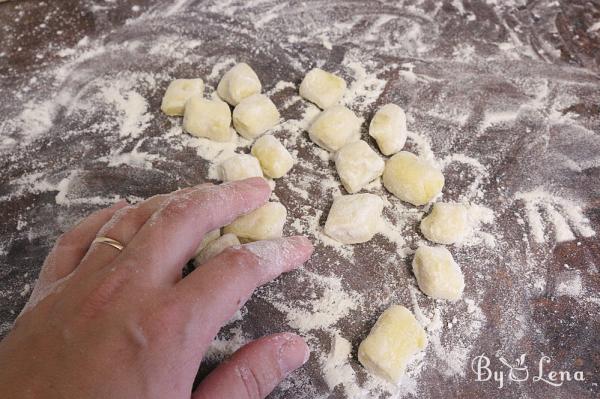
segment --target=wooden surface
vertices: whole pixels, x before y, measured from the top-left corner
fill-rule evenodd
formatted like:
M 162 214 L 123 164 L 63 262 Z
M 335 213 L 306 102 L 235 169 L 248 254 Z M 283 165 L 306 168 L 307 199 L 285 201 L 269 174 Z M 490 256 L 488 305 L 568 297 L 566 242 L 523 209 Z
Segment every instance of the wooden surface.
M 99 206 L 93 198 L 143 197 L 206 181 L 207 165 L 191 147 L 174 147 L 164 135 L 176 122 L 159 114 L 160 99 L 170 77 L 209 76 L 213 64 L 229 56 L 252 64 L 268 91 L 282 80 L 299 84 L 305 72 L 316 64 L 345 75 L 349 72 L 341 66 L 350 54 L 359 54 L 386 85 L 374 102 L 356 106 L 368 120 L 377 106 L 392 101 L 404 107 L 412 118 L 409 126 L 427 136 L 437 157 L 460 152 L 477 158 L 490 172 L 482 184 L 482 203 L 495 211 L 497 221 L 488 229 L 496 239 L 496 248 L 466 246 L 453 251 L 466 274 L 466 296 L 476 300 L 486 319 L 477 335 L 460 338 L 461 329 L 443 330 L 442 343 L 447 346 L 465 339 L 472 340 L 463 372 L 448 378 L 444 372 L 448 365 L 428 348 L 412 397 L 427 398 L 592 398 L 600 396 L 600 304 L 587 298 L 600 298 L 600 247 L 597 236 L 555 243 L 551 229 L 544 244 L 533 241 L 523 204 L 515 200 L 516 193 L 540 188 L 580 204 L 594 231 L 600 231 L 600 170 L 596 161 L 600 148 L 600 31 L 589 30 L 600 18 L 599 1 L 518 2 L 497 5 L 474 1 L 434 2 L 307 1 L 288 4 L 266 1 L 255 4 L 178 1 L 167 7 L 153 1 L 131 0 L 121 2 L 65 1 L 56 2 L 14 1 L 0 4 L 0 135 L 16 142 L 0 148 L 0 336 L 5 335 L 24 303 L 47 252 L 58 235 L 85 214 Z M 386 304 L 397 302 L 410 306 L 410 258 L 396 254 L 394 244 L 378 236 L 373 242 L 356 246 L 351 262 L 321 243 L 305 269 L 325 275 L 341 276 L 345 287 L 364 296 L 364 304 L 336 325 L 354 347 L 352 365 L 361 380 L 366 378 L 356 360 L 356 348 Z M 107 118 L 103 107 L 73 111 L 73 105 L 93 95 L 89 82 L 100 76 L 118 79 L 124 71 L 152 74 L 156 82 L 138 88 L 154 116 L 140 137 L 120 138 L 111 127 L 99 128 Z M 512 360 L 527 352 L 533 373 L 542 354 L 550 356 L 553 370 L 583 370 L 586 380 L 555 387 L 542 383 L 511 383 L 500 390 L 495 382 L 476 382 L 469 360 L 482 353 L 499 353 Z M 296 166 L 294 176 L 277 183 L 276 195 L 290 210 L 290 220 L 305 217 L 306 205 L 326 213 L 331 202 L 331 191 L 316 184 L 310 189 L 310 201 L 299 199 L 291 187 L 302 177 L 316 182 L 332 173 L 332 165 L 319 159 L 310 151 L 300 148 L 298 156 L 316 167 Z M 284 398 L 345 397 L 340 386 L 328 394 L 316 352 L 304 371 L 292 375 L 292 382 L 272 396 Z M 249 338 L 289 328 L 284 316 L 271 306 L 264 291 L 248 303 L 248 315 L 238 324 Z M 63 101 L 53 114 L 51 127 L 33 138 L 15 123 L 28 101 Z M 291 305 L 318 291 L 298 271 L 268 286 L 269 292 L 283 292 Z M 143 139 L 139 149 L 161 155 L 149 168 L 127 165 L 109 166 L 105 158 L 116 146 L 130 152 Z M 76 47 L 84 37 L 109 49 L 72 62 L 56 87 L 57 68 L 70 58 L 59 51 Z M 151 46 L 168 35 L 200 42 L 189 59 L 168 51 L 150 52 Z M 22 177 L 36 176 L 56 185 L 76 171 L 65 202 L 57 203 L 58 189 L 23 189 Z M 446 199 L 456 200 L 470 185 L 469 171 L 451 167 L 446 169 Z M 444 324 L 456 317 L 459 323 L 469 318 L 466 304 L 438 305 L 419 296 L 422 308 L 444 307 Z M 563 273 L 573 271 L 581 278 L 583 292 L 579 296 L 557 295 Z M 516 118 L 481 128 L 489 110 L 518 113 Z M 323 353 L 329 349 L 331 336 L 323 331 L 313 331 L 312 346 Z M 414 224 L 402 227 L 409 246 L 415 246 L 420 237 Z M 284 119 L 300 118 L 303 109 L 300 103 L 281 110 Z M 275 104 L 281 104 L 295 91 L 287 89 L 274 94 Z M 408 63 L 413 64 L 416 80 L 407 79 Z M 573 160 L 580 168 L 563 167 L 563 159 Z M 316 36 L 329 37 L 331 50 Z M 72 96 L 67 100 L 56 97 L 61 92 Z M 532 103 L 544 91 L 543 103 Z M 539 289 L 532 289 L 536 280 L 544 281 Z

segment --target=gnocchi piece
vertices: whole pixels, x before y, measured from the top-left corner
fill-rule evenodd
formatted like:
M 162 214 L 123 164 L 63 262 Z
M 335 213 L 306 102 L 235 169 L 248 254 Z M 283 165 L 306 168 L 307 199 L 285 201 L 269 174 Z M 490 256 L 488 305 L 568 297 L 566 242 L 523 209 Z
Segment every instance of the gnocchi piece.
M 366 185 L 377 178 L 383 173 L 385 163 L 381 157 L 364 141 L 360 140 L 355 142 L 347 144 L 338 151 L 334 157 L 336 168 L 345 189 L 351 194 L 359 191 Z
M 332 152 L 336 151 L 348 143 L 360 140 L 360 132 L 361 120 L 349 109 L 340 105 L 329 108 L 320 113 L 309 128 L 309 136 L 311 140 L 321 147 Z
M 229 142 L 234 140 L 235 133 L 231 127 L 231 112 L 229 106 L 222 101 L 205 99 L 199 96 L 193 96 L 188 99 L 185 106 L 183 122 L 183 127 L 185 131 L 195 136 L 207 138 L 219 142 Z
M 262 169 L 261 169 L 259 161 L 251 155 L 247 154 L 237 154 L 222 162 L 219 166 L 219 175 L 222 181 L 230 181 L 241 180 L 253 177 L 263 177 Z
M 240 245 L 239 239 L 233 234 L 224 234 L 224 235 L 211 242 L 196 255 L 194 259 L 194 264 L 197 266 L 206 262 L 216 256 L 222 252 L 226 249 L 233 246 Z
M 195 252 L 194 258 L 195 257 L 209 244 L 220 237 L 221 235 L 220 228 L 213 230 L 206 233 L 198 247 Z
M 202 79 L 196 78 L 198 79 L 176 79 L 170 83 L 163 97 L 161 105 L 161 110 L 166 114 L 172 116 L 180 116 L 184 114 L 185 103 L 191 96 L 195 95 L 202 96 L 204 91 L 204 83 Z
M 450 252 L 444 247 L 438 247 L 420 246 L 417 250 L 414 257 L 412 265 L 419 287 L 425 294 L 433 298 L 440 299 L 445 299 L 453 301 L 460 299 L 464 289 L 464 277 L 460 268 L 453 258 Z
M 379 230 L 381 215 L 383 208 L 383 200 L 378 196 L 373 194 L 365 193 L 363 194 L 344 195 L 335 198 L 327 218 L 324 229 L 325 234 L 337 241 L 346 244 L 352 244 L 365 242 L 370 240 Z
M 234 107 L 245 98 L 261 92 L 262 86 L 258 77 L 249 65 L 245 63 L 238 63 L 227 72 L 224 74 L 217 87 L 217 93 L 219 97 Z
M 426 238 L 431 241 L 436 243 L 449 245 L 460 241 L 468 234 L 470 226 L 468 216 L 468 209 L 466 205 L 458 203 L 443 203 L 439 202 L 434 204 L 431 213 L 421 221 L 420 226 L 421 231 Z
M 315 68 L 307 73 L 300 86 L 299 90 L 300 96 L 312 102 L 322 109 L 325 109 L 335 105 L 342 99 L 347 87 L 346 83 L 342 78 L 318 68 Z
M 378 110 L 371 121 L 369 128 L 369 135 L 375 139 L 381 152 L 385 155 L 388 156 L 398 152 L 404 147 L 407 137 L 406 113 L 398 106 L 394 104 L 386 104 Z
M 243 99 L 235 108 L 233 112 L 233 123 L 234 127 L 239 134 L 248 139 L 253 139 L 259 136 L 278 123 L 280 115 L 273 102 L 266 96 L 262 94 L 255 94 Z
M 259 161 L 262 169 L 265 175 L 271 178 L 279 178 L 285 175 L 293 166 L 294 162 L 292 156 L 284 146 L 274 137 L 270 135 L 266 135 L 259 138 L 253 145 L 251 152 Z
M 401 151 L 389 159 L 386 163 L 383 175 L 383 182 L 385 187 L 393 194 L 402 200 L 417 206 L 426 204 L 433 200 L 441 191 L 444 185 L 444 177 L 440 170 L 428 161 L 408 152 Z
M 237 236 L 241 242 L 246 242 L 270 239 L 279 238 L 283 236 L 283 228 L 287 215 L 287 210 L 282 204 L 275 202 L 269 202 L 259 208 L 247 214 L 240 217 L 223 229 L 224 233 L 231 233 Z
M 406 308 L 400 305 L 394 305 L 382 313 L 366 338 L 360 343 L 358 351 L 358 358 L 362 365 L 371 373 L 382 378 L 395 385 L 397 384 L 404 373 L 407 365 L 413 356 L 420 351 L 424 350 L 427 344 L 427 335 L 412 313 Z

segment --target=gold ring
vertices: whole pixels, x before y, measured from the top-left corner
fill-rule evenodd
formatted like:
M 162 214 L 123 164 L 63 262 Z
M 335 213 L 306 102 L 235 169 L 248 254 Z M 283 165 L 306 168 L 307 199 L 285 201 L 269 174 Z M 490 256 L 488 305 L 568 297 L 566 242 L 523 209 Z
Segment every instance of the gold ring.
M 124 249 L 124 245 L 123 245 L 119 242 L 113 239 L 107 237 L 101 236 L 99 236 L 94 239 L 92 243 L 103 243 L 111 246 L 115 248 L 120 251 Z

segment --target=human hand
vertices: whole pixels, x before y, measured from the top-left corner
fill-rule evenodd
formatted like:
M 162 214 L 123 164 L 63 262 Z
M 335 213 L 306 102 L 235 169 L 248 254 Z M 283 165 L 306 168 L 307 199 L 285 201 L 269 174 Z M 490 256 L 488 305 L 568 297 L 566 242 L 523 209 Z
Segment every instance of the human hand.
M 182 266 L 190 259 L 205 233 L 228 223 L 263 204 L 269 198 L 270 190 L 264 179 L 255 178 L 221 185 L 203 185 L 153 197 L 132 207 L 123 201 L 92 214 L 60 238 L 46 260 L 29 302 L 10 333 L 0 344 L 0 397 L 13 398 L 243 398 L 264 398 L 290 372 L 304 364 L 309 356 L 308 347 L 299 336 L 290 333 L 276 334 L 247 344 L 204 379 L 192 394 L 192 385 L 203 355 L 217 332 L 249 298 L 255 288 L 302 264 L 312 254 L 312 245 L 304 236 L 252 243 L 230 248 L 200 266 L 185 278 L 181 279 Z M 97 235 L 110 237 L 125 245 L 122 251 L 101 243 L 91 243 Z

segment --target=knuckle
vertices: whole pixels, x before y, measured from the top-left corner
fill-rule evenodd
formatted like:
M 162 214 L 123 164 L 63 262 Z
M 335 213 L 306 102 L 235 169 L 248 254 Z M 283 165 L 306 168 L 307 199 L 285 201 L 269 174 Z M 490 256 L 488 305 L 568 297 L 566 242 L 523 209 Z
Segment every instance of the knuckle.
M 235 247 L 230 247 L 224 250 L 223 254 L 227 263 L 233 266 L 246 268 L 250 268 L 254 269 L 258 267 L 259 261 L 258 257 L 253 253 L 247 249 L 242 246 L 233 246 Z
M 186 218 L 192 215 L 193 208 L 197 207 L 197 203 L 196 203 L 188 198 L 180 197 L 178 198 L 173 198 L 167 201 L 166 203 L 159 213 L 158 212 L 159 217 L 178 218 Z
M 98 234 L 100 236 L 106 235 L 110 236 L 114 234 L 116 230 L 125 230 L 125 227 L 131 226 L 134 229 L 141 224 L 143 224 L 144 220 L 142 212 L 137 206 L 128 206 L 117 211 L 108 222 L 100 230 Z

